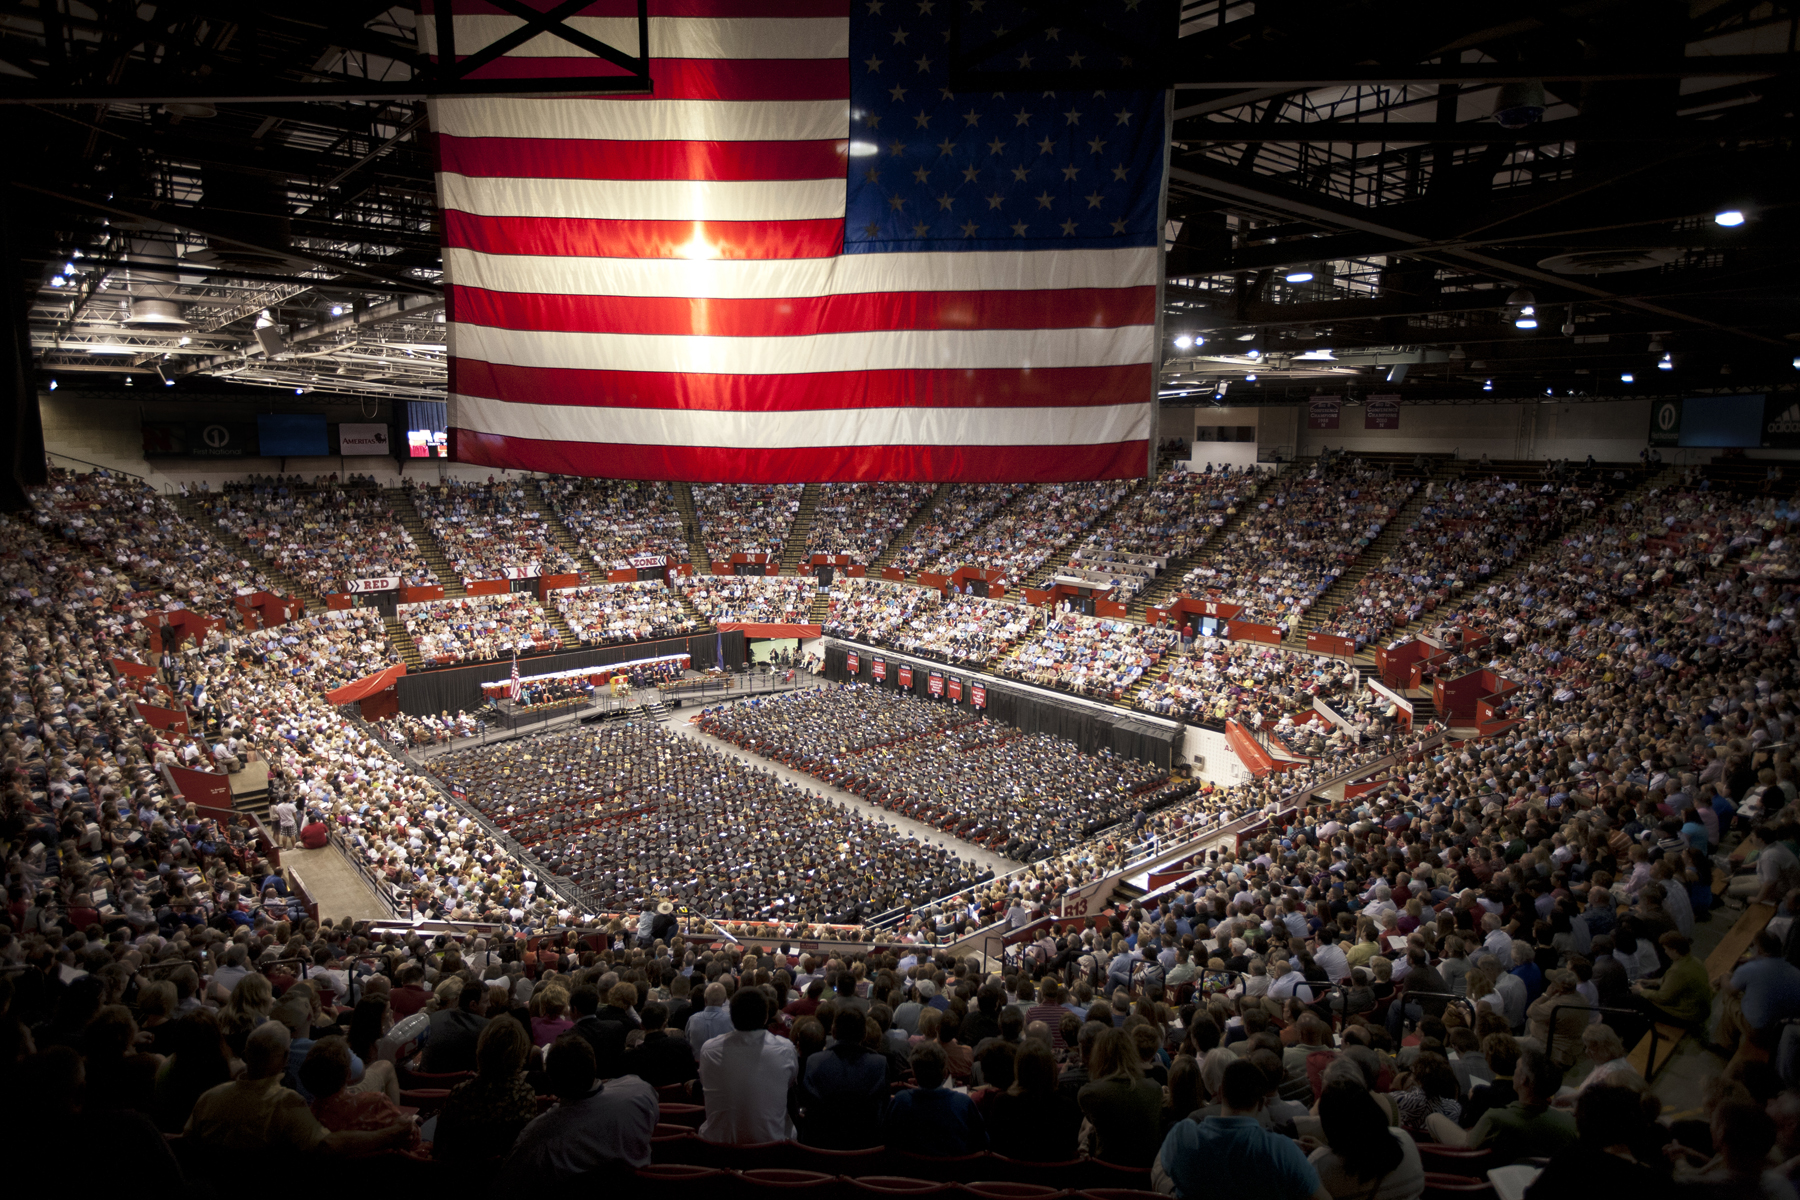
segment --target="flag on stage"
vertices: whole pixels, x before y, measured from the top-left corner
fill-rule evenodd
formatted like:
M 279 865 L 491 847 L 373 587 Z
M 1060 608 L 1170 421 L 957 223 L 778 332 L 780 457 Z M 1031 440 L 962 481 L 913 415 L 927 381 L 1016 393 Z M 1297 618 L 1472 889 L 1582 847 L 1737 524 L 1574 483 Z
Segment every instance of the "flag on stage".
M 1152 431 L 1166 98 L 1163 90 L 950 91 L 952 0 L 651 0 L 647 29 L 653 96 L 459 97 L 431 101 L 443 222 L 452 458 L 490 466 L 621 477 L 702 480 L 1062 480 L 1142 475 Z M 1001 65 L 1079 70 L 1087 57 L 1130 68 L 1118 46 L 1146 45 L 1139 0 L 1099 0 L 1082 13 L 1114 31 L 1096 43 L 1050 28 L 1009 44 Z M 473 78 L 619 73 L 543 31 L 475 70 Z M 458 56 L 523 29 L 514 4 L 453 0 Z M 638 47 L 634 5 L 596 0 L 564 23 L 632 54 Z M 1021 0 L 990 0 L 965 19 L 965 42 L 1023 25 Z M 435 54 L 436 20 L 420 18 L 422 45 Z
M 509 691 L 509 698 L 515 703 L 519 701 L 522 690 L 516 646 L 513 655 Z

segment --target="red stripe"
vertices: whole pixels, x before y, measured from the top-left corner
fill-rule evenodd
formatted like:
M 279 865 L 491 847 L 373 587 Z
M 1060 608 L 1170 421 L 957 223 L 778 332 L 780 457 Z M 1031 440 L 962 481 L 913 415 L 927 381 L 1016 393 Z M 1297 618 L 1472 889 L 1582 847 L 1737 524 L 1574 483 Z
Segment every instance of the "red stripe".
M 654 59 L 651 68 L 653 92 L 645 96 L 604 96 L 600 98 L 623 100 L 726 100 L 730 101 L 847 99 L 850 93 L 849 67 L 846 59 L 761 60 L 757 59 Z M 626 69 L 593 57 L 502 57 L 470 72 L 469 79 L 530 78 L 596 78 L 628 75 Z
M 476 433 L 452 427 L 450 431 L 451 458 L 455 461 L 489 467 L 615 478 L 757 483 L 914 481 L 997 482 L 1046 482 L 1143 477 L 1149 447 L 1144 440 L 1076 446 L 939 446 L 935 445 L 816 447 L 747 452 L 732 448 L 576 443 Z
M 800 336 L 885 330 L 942 330 L 1111 328 L 1154 323 L 1155 287 L 963 292 L 876 292 L 816 297 L 726 299 L 706 298 L 599 296 L 501 292 L 453 285 L 450 294 L 457 321 L 516 330 L 739 337 Z
M 449 364 L 449 392 L 509 401 L 529 396 L 534 403 L 600 408 L 613 407 L 755 412 L 907 407 L 966 408 L 1073 407 L 1128 404 L 1146 401 L 1154 381 L 1151 364 L 1033 369 L 1008 368 L 824 372 L 765 376 L 525 367 L 452 357 Z
M 601 180 L 775 180 L 845 178 L 848 142 L 841 139 L 782 142 L 654 141 L 554 139 L 472 138 L 439 134 L 441 170 L 474 177 L 555 178 Z
M 648 15 L 652 17 L 687 17 L 729 19 L 754 18 L 815 18 L 848 17 L 852 0 L 649 0 Z M 588 17 L 636 17 L 636 0 L 592 0 L 578 15 Z M 516 15 L 486 0 L 453 0 L 452 11 L 459 15 Z M 520 0 L 525 6 L 541 12 L 554 8 L 562 0 Z M 436 10 L 434 0 L 421 0 L 420 12 L 432 15 Z
M 697 222 L 560 218 L 485 217 L 444 209 L 444 245 L 491 253 L 572 257 L 671 258 L 689 257 L 680 249 L 694 242 Z M 781 259 L 834 257 L 843 251 L 843 220 L 831 219 L 764 222 L 704 222 L 703 237 L 721 259 Z

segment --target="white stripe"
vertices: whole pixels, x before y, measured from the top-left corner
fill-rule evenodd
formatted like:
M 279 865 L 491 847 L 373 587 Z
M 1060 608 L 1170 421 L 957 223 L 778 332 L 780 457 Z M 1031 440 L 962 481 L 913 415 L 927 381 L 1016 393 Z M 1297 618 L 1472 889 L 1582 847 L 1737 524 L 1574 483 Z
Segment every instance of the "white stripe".
M 829 296 L 873 292 L 1026 291 L 1154 285 L 1157 260 L 1155 247 L 1007 252 L 848 254 L 840 257 L 790 260 L 700 260 L 508 256 L 448 246 L 443 253 L 446 278 L 459 285 L 511 293 L 737 299 Z
M 464 430 L 548 441 L 743 448 L 748 450 L 808 447 L 904 445 L 1089 445 L 1146 439 L 1149 433 L 1151 407 L 1148 403 L 1087 407 L 976 408 L 859 408 L 763 413 L 518 404 L 487 398 L 452 394 L 449 424 Z
M 640 372 L 775 375 L 869 370 L 1050 368 L 1129 365 L 1153 360 L 1155 326 L 1005 330 L 902 330 L 777 337 L 728 337 L 626 334 L 504 329 L 456 322 L 448 325 L 450 353 L 456 357 L 522 367 Z
M 689 18 L 651 17 L 649 23 L 650 57 L 690 59 L 824 59 L 848 57 L 849 49 L 849 22 L 847 17 L 807 18 Z M 467 57 L 524 25 L 521 19 L 505 14 L 468 14 L 455 17 L 455 46 L 458 57 Z M 634 17 L 573 17 L 562 24 L 635 58 L 639 52 L 638 24 Z M 589 51 L 546 31 L 507 52 L 506 57 L 589 57 Z M 436 23 L 433 17 L 421 17 L 416 24 L 421 52 L 436 55 Z
M 845 179 L 718 181 L 682 180 L 591 180 L 544 178 L 473 177 L 452 173 L 438 174 L 440 205 L 443 209 L 494 217 L 704 221 L 769 221 L 842 218 L 845 211 Z
M 431 108 L 435 132 L 449 136 L 598 141 L 608 140 L 785 141 L 848 139 L 850 112 L 849 99 L 806 101 L 630 100 L 624 99 L 480 97 L 432 101 Z

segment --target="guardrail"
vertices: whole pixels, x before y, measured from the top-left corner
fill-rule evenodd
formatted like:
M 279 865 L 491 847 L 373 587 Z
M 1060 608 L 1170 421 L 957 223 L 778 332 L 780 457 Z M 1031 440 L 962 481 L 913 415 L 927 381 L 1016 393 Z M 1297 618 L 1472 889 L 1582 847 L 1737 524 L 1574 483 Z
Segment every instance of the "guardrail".
M 148 477 L 113 466 L 93 462 L 53 451 L 45 451 L 46 459 L 56 458 L 88 466 L 114 474 L 136 479 L 142 482 L 148 482 Z

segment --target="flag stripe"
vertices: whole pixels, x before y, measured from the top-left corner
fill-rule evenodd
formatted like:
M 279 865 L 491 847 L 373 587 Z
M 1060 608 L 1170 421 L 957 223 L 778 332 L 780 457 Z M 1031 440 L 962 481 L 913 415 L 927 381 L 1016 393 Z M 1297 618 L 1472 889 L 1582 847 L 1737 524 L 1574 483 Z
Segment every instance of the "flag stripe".
M 567 369 L 600 363 L 617 370 L 781 375 L 836 371 L 966 368 L 1046 368 L 1150 362 L 1155 332 L 1149 327 L 974 330 L 900 330 L 776 337 L 654 336 L 631 334 L 499 329 L 453 320 L 449 325 L 451 354 L 511 365 Z
M 651 16 L 648 21 L 649 57 L 672 59 L 848 59 L 848 32 L 847 22 L 837 17 L 774 17 L 735 18 Z M 637 21 L 634 16 L 580 15 L 566 18 L 561 25 L 635 57 L 640 51 Z M 459 5 L 453 32 L 459 60 L 465 51 L 488 45 L 521 29 L 525 21 L 509 14 L 462 14 Z M 541 32 L 507 51 L 508 58 L 568 58 L 576 46 L 551 32 Z M 420 21 L 416 28 L 421 53 L 437 56 L 436 21 Z
M 595 180 L 766 180 L 831 179 L 842 189 L 849 143 L 841 139 L 746 144 L 712 141 L 601 142 L 544 139 L 528 142 L 499 138 L 464 138 L 442 135 L 437 139 L 440 170 L 469 177 L 485 176 Z
M 780 222 L 707 222 L 701 230 L 691 221 L 607 221 L 562 219 L 484 218 L 448 209 L 443 213 L 445 245 L 498 254 L 554 255 L 569 258 L 599 257 L 685 259 L 695 256 L 694 246 L 707 256 L 729 259 L 826 258 L 840 253 L 843 245 L 842 219 Z
M 609 407 L 598 425 L 590 408 L 515 402 L 458 394 L 460 429 L 572 442 L 606 440 L 640 444 L 708 446 L 754 451 L 787 447 L 827 447 L 931 444 L 1064 446 L 1141 439 L 1148 434 L 1149 409 L 1141 401 L 1123 405 L 948 409 L 930 408 L 876 408 L 762 412 L 696 411 L 663 408 Z
M 441 207 L 474 215 L 537 220 L 678 221 L 771 221 L 843 219 L 845 196 L 842 179 L 759 179 L 724 181 L 696 180 L 615 180 L 605 187 L 595 187 L 586 181 L 547 178 L 521 179 L 465 176 L 447 172 L 438 177 Z
M 791 142 L 849 138 L 850 109 L 847 96 L 842 99 L 783 101 L 641 100 L 523 97 L 488 103 L 469 101 L 434 105 L 436 132 L 459 137 L 504 137 L 531 141 L 554 139 L 593 141 L 626 140 Z
M 845 63 L 829 59 L 783 59 L 724 60 L 654 59 L 650 68 L 653 90 L 647 97 L 630 94 L 604 97 L 613 100 L 705 100 L 750 101 L 844 99 L 850 92 Z M 469 76 L 473 79 L 580 78 L 624 77 L 631 72 L 595 58 L 502 58 L 480 65 Z
M 1106 367 L 1085 366 L 1026 371 L 1017 369 L 820 372 L 789 376 L 690 374 L 661 371 L 635 372 L 592 368 L 553 369 L 511 366 L 474 359 L 450 359 L 450 389 L 453 394 L 497 398 L 530 396 L 538 403 L 604 409 L 614 404 L 710 411 L 766 412 L 840 408 L 918 407 L 961 408 L 1025 408 L 1064 405 L 1119 405 L 1143 401 L 1154 381 L 1150 364 Z
M 1152 280 L 1157 253 L 1154 247 L 1131 247 L 1113 250 L 1085 249 L 1043 253 L 969 251 L 847 255 L 840 258 L 779 262 L 752 259 L 688 261 L 577 258 L 527 254 L 493 254 L 452 246 L 445 250 L 445 271 L 457 282 L 500 292 L 541 292 L 559 295 L 697 296 L 740 299 L 805 297 L 881 291 L 934 291 L 1094 289 L 1117 287 L 1122 280 Z
M 850 12 L 851 0 L 649 0 L 648 11 L 652 18 L 715 18 L 726 16 L 735 19 L 774 17 L 845 18 Z M 636 18 L 636 0 L 591 0 L 582 10 L 586 15 Z M 459 14 L 512 15 L 491 0 L 456 0 L 453 10 Z M 561 0 L 521 0 L 526 6 L 540 12 L 552 9 Z M 435 0 L 421 0 L 420 12 L 433 15 L 436 10 Z
M 1052 482 L 1073 479 L 1126 478 L 1143 474 L 1148 449 L 1147 440 L 1047 448 L 1040 446 L 895 445 L 852 447 L 778 447 L 747 454 L 736 448 L 552 441 L 451 429 L 451 454 L 454 461 L 490 467 L 634 479 L 683 479 L 752 483 L 866 481 Z
M 498 292 L 454 285 L 448 290 L 457 322 L 508 329 L 668 336 L 771 337 L 901 330 L 950 329 L 1112 328 L 1143 325 L 1154 320 L 1155 288 L 1151 286 L 1073 291 L 949 292 L 871 292 L 800 299 L 774 304 L 763 298 L 731 299 L 664 297 L 578 296 L 533 292 Z

